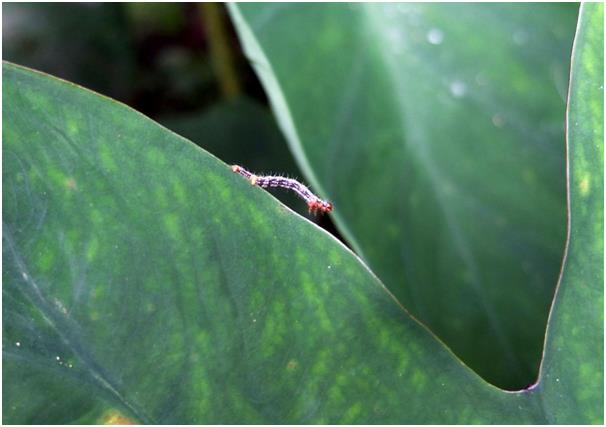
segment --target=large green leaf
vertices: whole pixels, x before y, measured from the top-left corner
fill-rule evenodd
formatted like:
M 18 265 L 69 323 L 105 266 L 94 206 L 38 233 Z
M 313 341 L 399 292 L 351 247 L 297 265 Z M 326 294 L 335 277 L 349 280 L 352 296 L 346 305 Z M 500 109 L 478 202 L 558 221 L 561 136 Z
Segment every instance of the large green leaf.
M 569 239 L 564 266 L 550 318 L 544 358 L 542 364 L 539 388 L 549 422 L 563 424 L 588 423 L 603 424 L 604 407 L 603 384 L 604 351 L 603 346 L 604 335 L 603 302 L 604 287 L 603 208 L 604 186 L 604 134 L 603 130 L 604 110 L 604 18 L 603 3 L 582 5 L 574 47 L 570 82 L 571 88 L 568 101 L 567 128 L 568 139 Z
M 521 388 L 536 379 L 547 316 L 561 262 L 565 238 L 564 131 L 565 94 L 570 51 L 576 20 L 576 5 L 432 4 L 308 4 L 232 4 L 231 12 L 245 48 L 272 101 L 275 114 L 306 177 L 335 203 L 335 218 L 340 231 L 398 299 L 483 377 L 504 388 Z
M 463 365 L 425 329 L 410 318 L 365 266 L 338 241 L 280 204 L 263 190 L 252 187 L 217 159 L 123 105 L 52 78 L 7 64 L 3 69 L 3 205 L 3 422 L 12 423 L 104 422 L 128 419 L 145 422 L 213 423 L 490 421 L 494 419 L 540 421 L 535 400 L 502 392 L 490 386 Z
M 225 164 L 124 106 L 56 79 L 10 65 L 3 65 L 3 206 L 3 422 L 125 422 L 128 418 L 138 421 L 189 423 L 384 422 L 466 422 L 525 423 L 556 420 L 553 387 L 558 385 L 553 366 L 568 366 L 561 379 L 575 379 L 566 348 L 549 349 L 542 382 L 533 391 L 507 393 L 490 386 L 462 364 L 424 328 L 408 316 L 363 264 L 337 241 L 229 171 Z M 591 310 L 598 304 L 595 293 L 578 292 L 572 300 L 565 295 L 579 283 L 567 273 L 576 253 L 586 254 L 596 248 L 571 245 L 556 307 L 552 315 L 551 342 L 572 333 L 575 349 L 587 355 L 595 341 L 583 341 L 565 314 Z M 596 237 L 588 233 L 598 222 L 575 222 L 575 213 L 588 205 L 572 203 L 570 240 Z M 596 399 L 590 397 L 579 412 L 564 413 L 576 422 L 594 421 Z M 590 178 L 601 174 L 602 162 L 588 162 L 583 169 Z M 580 399 L 585 389 L 566 389 L 567 394 Z M 590 189 L 580 183 L 569 191 L 584 194 Z M 583 157 L 571 156 L 571 170 L 575 171 Z M 578 150 L 587 142 L 579 139 Z

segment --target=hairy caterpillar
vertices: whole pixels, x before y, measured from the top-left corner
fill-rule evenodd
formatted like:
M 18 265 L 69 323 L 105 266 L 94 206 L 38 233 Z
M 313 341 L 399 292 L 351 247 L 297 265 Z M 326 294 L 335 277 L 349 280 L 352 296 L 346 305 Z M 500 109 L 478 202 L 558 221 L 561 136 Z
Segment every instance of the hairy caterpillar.
M 323 200 L 315 195 L 304 185 L 294 179 L 277 176 L 259 176 L 254 174 L 240 166 L 236 165 L 231 166 L 232 171 L 239 174 L 247 179 L 252 185 L 256 185 L 263 188 L 285 188 L 293 191 L 307 203 L 310 213 L 327 213 L 331 212 L 333 207 L 331 203 Z

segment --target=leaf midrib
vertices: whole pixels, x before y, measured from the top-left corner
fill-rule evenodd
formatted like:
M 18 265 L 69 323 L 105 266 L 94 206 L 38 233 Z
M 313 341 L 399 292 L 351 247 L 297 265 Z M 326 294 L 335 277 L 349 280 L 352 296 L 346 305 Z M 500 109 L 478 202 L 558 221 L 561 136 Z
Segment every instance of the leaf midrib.
M 25 285 L 18 288 L 31 303 L 50 327 L 61 339 L 66 346 L 83 365 L 92 380 L 92 384 L 111 396 L 127 411 L 143 423 L 155 424 L 152 418 L 146 414 L 144 410 L 135 403 L 129 400 L 119 386 L 115 385 L 104 373 L 105 371 L 84 348 L 86 348 L 73 333 L 71 338 L 65 331 L 69 329 L 74 330 L 70 320 L 50 304 L 30 273 L 25 262 L 21 257 L 16 248 L 14 239 L 8 225 L 3 222 L 3 239 L 10 252 L 18 271 L 22 278 Z

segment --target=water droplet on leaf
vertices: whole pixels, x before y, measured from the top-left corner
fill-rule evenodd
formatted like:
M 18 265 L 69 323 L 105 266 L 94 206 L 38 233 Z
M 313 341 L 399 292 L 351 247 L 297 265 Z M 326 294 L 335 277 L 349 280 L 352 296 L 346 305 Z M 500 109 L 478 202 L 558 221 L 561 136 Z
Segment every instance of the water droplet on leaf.
M 444 38 L 444 34 L 442 30 L 435 28 L 431 28 L 427 34 L 427 38 L 428 42 L 434 45 L 438 45 L 442 43 Z
M 451 93 L 455 98 L 459 98 L 464 97 L 467 92 L 467 87 L 465 83 L 459 80 L 456 80 L 451 83 L 449 87 Z

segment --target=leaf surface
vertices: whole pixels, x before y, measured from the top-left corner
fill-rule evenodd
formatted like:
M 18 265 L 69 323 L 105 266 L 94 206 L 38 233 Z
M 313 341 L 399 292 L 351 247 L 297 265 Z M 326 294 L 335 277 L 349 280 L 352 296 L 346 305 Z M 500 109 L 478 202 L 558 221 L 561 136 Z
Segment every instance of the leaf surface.
M 569 231 L 570 235 L 564 267 L 550 318 L 544 359 L 542 363 L 540 382 L 537 391 L 541 395 L 549 422 L 560 424 L 603 424 L 604 404 L 603 372 L 604 366 L 604 309 L 603 218 L 604 102 L 604 12 L 602 3 L 582 4 L 573 52 L 567 120 L 569 197 Z
M 495 418 L 537 420 L 528 408 L 537 403 L 519 395 L 507 395 L 490 386 L 463 365 L 425 329 L 409 317 L 366 267 L 337 240 L 283 206 L 266 192 L 247 183 L 217 159 L 123 105 L 42 74 L 5 63 L 3 70 L 3 205 L 3 422 L 8 423 L 126 422 L 181 423 L 407 422 L 442 421 L 456 422 L 487 421 Z M 440 411 L 426 411 L 441 404 L 448 402 Z
M 561 262 L 565 238 L 564 127 L 566 80 L 576 17 L 576 5 L 462 4 L 393 4 L 312 5 L 292 4 L 233 4 L 230 9 L 244 46 L 272 102 L 273 108 L 299 165 L 312 185 L 334 202 L 337 227 L 366 262 L 408 310 L 431 329 L 470 366 L 494 384 L 510 389 L 525 387 L 536 378 L 547 317 Z

